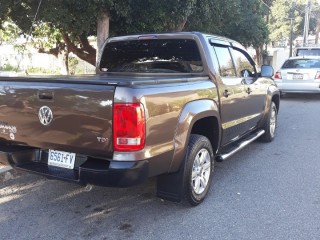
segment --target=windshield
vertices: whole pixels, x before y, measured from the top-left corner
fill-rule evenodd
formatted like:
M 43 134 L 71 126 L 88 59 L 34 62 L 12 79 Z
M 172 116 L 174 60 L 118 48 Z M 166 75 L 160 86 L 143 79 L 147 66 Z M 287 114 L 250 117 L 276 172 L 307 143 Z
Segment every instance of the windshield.
M 320 59 L 290 59 L 285 62 L 282 67 L 283 69 L 292 68 L 301 68 L 299 69 L 306 68 L 320 68 Z
M 203 66 L 198 48 L 196 43 L 194 40 L 184 39 L 152 39 L 148 40 L 137 40 L 114 42 L 107 44 L 105 48 L 101 59 L 100 66 L 101 71 L 106 72 L 131 72 L 146 73 L 150 72 L 155 73 L 197 73 L 203 71 Z
M 297 49 L 297 53 L 296 56 L 320 56 L 320 49 Z

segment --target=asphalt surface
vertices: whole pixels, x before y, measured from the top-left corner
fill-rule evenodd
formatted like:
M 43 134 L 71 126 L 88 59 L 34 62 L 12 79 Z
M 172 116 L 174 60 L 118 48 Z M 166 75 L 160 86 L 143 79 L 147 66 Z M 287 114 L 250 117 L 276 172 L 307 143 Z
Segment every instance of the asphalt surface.
M 250 145 L 239 153 L 224 162 L 216 164 L 215 173 L 212 186 L 206 200 L 197 207 L 163 201 L 155 197 L 155 178 L 141 186 L 125 189 L 118 189 L 95 187 L 89 192 L 84 188 L 73 184 L 52 180 L 25 173 L 18 173 L 12 170 L 8 173 L 0 175 L 0 239 L 175 239 L 294 239 L 320 239 L 320 150 L 319 146 L 320 132 L 320 95 L 290 95 L 282 99 L 278 121 L 277 136 L 273 142 L 268 144 L 256 142 Z

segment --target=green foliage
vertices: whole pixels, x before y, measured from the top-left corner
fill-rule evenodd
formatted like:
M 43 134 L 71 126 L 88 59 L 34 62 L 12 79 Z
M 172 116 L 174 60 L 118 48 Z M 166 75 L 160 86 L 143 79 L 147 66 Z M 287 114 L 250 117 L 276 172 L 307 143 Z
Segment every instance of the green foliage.
M 290 32 L 290 22 L 289 15 L 290 9 L 292 5 L 292 1 L 284 0 L 274 0 L 272 5 L 271 8 L 271 18 L 270 22 L 268 26 L 270 32 L 270 36 L 269 36 L 271 41 L 279 40 L 289 36 Z M 297 4 L 294 11 L 294 32 L 297 32 L 298 27 L 302 21 L 304 19 L 300 16 L 300 12 L 297 10 L 301 8 L 301 3 L 297 3 Z
M 8 19 L 6 20 L 8 21 L 3 21 L 0 27 L 0 45 L 5 42 L 6 43 L 13 43 L 18 36 L 19 36 L 20 32 L 20 30 L 17 25 L 12 22 Z
M 270 40 L 275 41 L 280 40 L 284 38 L 288 38 L 290 34 L 290 10 L 293 6 L 294 25 L 293 32 L 295 37 L 303 34 L 304 26 L 304 22 L 306 2 L 305 0 L 298 0 L 294 1 L 284 0 L 274 0 L 272 4 L 271 11 L 271 18 L 270 22 L 268 26 L 270 33 Z M 317 22 L 320 16 L 320 9 L 318 1 L 314 0 L 309 2 L 313 3 L 312 4 L 312 14 L 310 19 L 309 28 L 309 33 L 314 33 L 316 28 Z
M 187 31 L 201 31 L 229 37 L 239 41 L 246 46 L 260 46 L 268 40 L 268 30 L 265 23 L 264 17 L 267 12 L 263 7 L 260 0 L 248 0 L 244 1 L 238 0 L 201 0 L 175 1 L 165 0 L 161 1 L 149 0 L 136 0 L 130 7 L 131 11 L 128 12 L 126 19 L 120 18 L 111 24 L 112 35 L 124 34 L 142 32 L 163 32 L 180 30 Z M 112 26 L 120 26 L 116 31 Z M 178 27 L 182 25 L 185 26 L 181 29 Z
M 73 75 L 76 73 L 77 67 L 79 63 L 78 59 L 75 57 L 70 57 L 68 58 L 69 72 L 72 76 Z
M 62 39 L 61 32 L 50 24 L 43 22 L 41 22 L 36 25 L 34 25 L 32 33 L 32 41 L 34 45 L 37 49 L 42 49 L 48 51 L 52 48 L 58 46 L 62 41 Z
M 97 24 L 97 20 L 102 12 L 110 14 L 110 36 L 137 33 L 164 32 L 177 31 L 201 31 L 230 37 L 240 42 L 246 46 L 252 45 L 259 46 L 268 40 L 268 31 L 266 27 L 264 17 L 266 12 L 260 0 L 160 0 L 93 0 L 89 1 L 85 0 L 51 0 L 42 2 L 36 21 L 33 25 L 32 32 L 33 41 L 36 47 L 44 52 L 50 52 L 50 49 L 65 50 L 65 46 L 62 39 L 62 32 L 66 32 L 75 46 L 80 46 L 84 43 L 80 39 L 96 35 Z M 39 1 L 29 0 L 20 0 L 16 1 L 8 0 L 1 0 L 0 7 L 0 23 L 9 17 L 24 33 L 28 34 L 38 8 Z M 92 51 L 88 54 L 95 54 Z
M 17 67 L 15 66 L 13 66 L 9 64 L 5 64 L 4 66 L 0 67 L 0 71 L 16 71 L 17 69 Z
M 128 34 L 139 33 L 167 32 L 174 31 L 179 31 L 183 30 L 184 23 L 188 20 L 188 18 L 194 11 L 197 0 L 164 0 L 160 1 L 152 0 L 126 0 L 127 11 L 118 14 L 114 9 L 110 11 L 111 16 L 110 35 L 112 36 Z
M 45 74 L 54 75 L 58 75 L 60 74 L 59 69 L 53 69 L 37 67 L 33 67 L 31 68 L 27 68 L 28 75 L 29 74 L 40 74 L 38 75 Z
M 261 1 L 257 0 L 248 0 L 246 1 L 241 1 L 237 15 L 239 21 L 233 22 L 230 27 L 231 31 L 230 37 L 237 40 L 247 47 L 251 45 L 257 47 L 263 44 L 268 42 L 268 30 L 265 21 L 263 17 L 265 13 L 262 7 Z
M 248 0 L 244 1 L 236 0 L 227 0 L 223 1 L 211 0 L 199 0 L 196 5 L 194 13 L 190 17 L 186 27 L 187 30 L 198 30 L 228 37 L 236 40 L 246 46 L 259 46 L 268 41 L 268 30 L 265 23 L 264 17 L 266 13 L 260 0 Z

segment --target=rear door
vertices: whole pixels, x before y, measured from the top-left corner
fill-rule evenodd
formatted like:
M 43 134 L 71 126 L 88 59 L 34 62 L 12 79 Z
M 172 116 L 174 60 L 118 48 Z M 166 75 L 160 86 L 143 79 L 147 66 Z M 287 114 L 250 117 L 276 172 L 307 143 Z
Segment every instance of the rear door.
M 112 154 L 112 111 L 114 91 L 115 87 L 104 84 L 80 84 L 74 80 L 67 83 L 45 82 L 40 81 L 32 82 L 15 81 L 11 82 L 0 82 L 0 138 L 23 144 L 46 149 L 52 149 L 64 151 L 81 153 L 91 155 L 108 156 Z
M 246 102 L 247 93 L 245 91 L 241 78 L 237 77 L 235 66 L 232 57 L 231 58 L 230 46 L 221 44 L 222 43 L 216 44 L 213 43 L 213 47 L 215 54 L 216 59 L 214 61 L 218 63 L 219 67 L 220 77 L 218 84 L 219 93 L 221 106 L 220 107 L 222 127 L 223 131 L 222 138 L 222 145 L 223 145 L 231 141 L 235 140 L 247 130 L 243 126 L 243 125 L 248 109 Z
M 267 93 L 266 92 L 267 88 L 263 82 L 263 79 L 258 78 L 257 72 L 253 61 L 247 52 L 240 48 L 232 47 L 232 55 L 236 66 L 237 76 L 240 78 L 245 90 L 246 94 L 246 114 L 245 112 L 246 118 L 246 129 L 254 128 L 262 117 L 265 107 L 266 97 Z

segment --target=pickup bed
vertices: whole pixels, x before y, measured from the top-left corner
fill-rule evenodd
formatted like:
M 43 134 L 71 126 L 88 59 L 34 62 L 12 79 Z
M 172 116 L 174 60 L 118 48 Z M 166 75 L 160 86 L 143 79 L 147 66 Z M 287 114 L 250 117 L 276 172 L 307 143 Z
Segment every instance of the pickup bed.
M 272 67 L 263 65 L 259 73 L 254 62 L 242 46 L 235 41 L 221 37 L 194 32 L 182 33 L 125 36 L 108 39 L 98 65 L 98 73 L 92 76 L 56 77 L 0 78 L 0 162 L 9 164 L 16 168 L 52 178 L 78 183 L 114 187 L 127 187 L 141 183 L 153 176 L 157 176 L 157 195 L 162 198 L 174 201 L 186 200 L 194 206 L 203 201 L 208 191 L 216 161 L 223 161 L 257 138 L 266 142 L 271 142 L 275 136 L 280 101 L 279 91 L 271 78 L 273 74 Z

